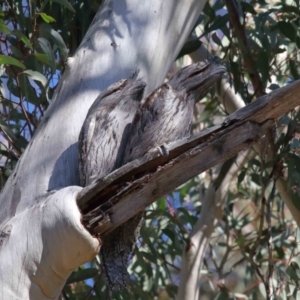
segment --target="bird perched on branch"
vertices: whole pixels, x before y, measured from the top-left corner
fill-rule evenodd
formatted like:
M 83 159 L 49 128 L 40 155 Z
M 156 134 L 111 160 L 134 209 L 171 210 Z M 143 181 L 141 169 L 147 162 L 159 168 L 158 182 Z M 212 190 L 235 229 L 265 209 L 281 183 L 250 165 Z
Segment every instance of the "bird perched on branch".
M 146 98 L 142 102 L 132 122 L 132 127 L 126 147 L 123 163 L 124 164 L 142 156 L 152 149 L 162 145 L 184 137 L 190 134 L 190 128 L 192 123 L 194 107 L 195 102 L 204 96 L 212 85 L 226 72 L 226 68 L 213 59 L 199 62 L 188 66 L 180 70 L 170 78 L 168 82 L 159 87 Z
M 90 184 L 97 178 L 103 177 L 121 166 L 131 124 L 132 120 L 141 101 L 146 84 L 142 81 L 136 79 L 137 75 L 136 73 L 133 79 L 122 80 L 110 86 L 99 95 L 90 108 L 81 130 L 78 143 L 79 157 L 79 168 L 80 182 L 81 186 L 86 186 Z M 111 278 L 115 271 L 114 265 L 119 265 L 122 260 L 122 256 L 113 262 L 106 258 L 106 247 L 110 251 L 110 246 L 112 243 L 115 250 L 119 241 L 112 240 L 109 236 L 102 239 L 103 245 L 100 253 L 104 249 L 102 257 L 104 271 L 108 285 L 111 289 L 113 284 Z M 127 261 L 125 267 L 126 273 Z
M 196 63 L 182 69 L 173 76 L 169 81 L 158 88 L 142 101 L 133 120 L 125 150 L 123 165 L 144 155 L 149 151 L 160 146 L 184 137 L 190 134 L 190 129 L 193 117 L 193 113 L 195 101 L 201 98 L 214 83 L 226 72 L 226 68 L 222 65 L 218 64 L 215 60 L 208 60 Z M 133 251 L 141 227 L 143 213 L 138 214 L 110 233 L 105 238 L 101 252 L 104 263 L 106 267 L 106 273 L 110 289 L 123 289 L 126 285 L 128 278 L 127 268 L 128 260 Z
M 78 147 L 79 153 L 79 168 L 80 182 L 81 186 L 88 186 L 95 178 L 103 177 L 119 167 L 122 162 L 129 131 L 132 121 L 143 95 L 144 89 L 146 85 L 143 81 L 134 79 L 120 80 L 120 81 L 111 85 L 99 95 L 90 108 L 81 130 L 79 137 Z

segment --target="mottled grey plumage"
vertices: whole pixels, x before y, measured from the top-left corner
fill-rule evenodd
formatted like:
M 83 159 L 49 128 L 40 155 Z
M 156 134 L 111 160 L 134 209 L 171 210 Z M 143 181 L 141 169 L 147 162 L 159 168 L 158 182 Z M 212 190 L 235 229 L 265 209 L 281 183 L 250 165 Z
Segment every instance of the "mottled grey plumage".
M 194 64 L 182 69 L 172 77 L 169 81 L 158 88 L 151 94 L 147 98 L 143 100 L 133 120 L 126 147 L 123 163 L 124 164 L 142 156 L 152 149 L 188 135 L 190 131 L 190 126 L 192 122 L 194 105 L 195 101 L 202 97 L 212 85 L 226 70 L 225 66 L 220 65 L 213 61 L 205 61 Z M 101 251 L 103 260 L 108 267 L 108 280 L 112 289 L 121 289 L 125 287 L 128 279 L 127 266 L 128 260 L 134 248 L 136 240 L 137 240 L 142 222 L 142 212 L 122 225 L 112 232 L 105 238 L 103 247 Z
M 127 284 L 129 280 L 129 275 L 127 271 L 128 263 L 130 257 L 134 249 L 136 241 L 139 236 L 140 231 L 142 215 L 138 214 L 141 216 L 139 218 L 136 216 L 132 218 L 120 226 L 103 238 L 103 245 L 100 252 L 102 261 L 103 262 L 106 279 L 110 293 L 115 290 L 121 290 L 127 287 Z
M 126 80 L 122 80 L 110 86 L 99 95 L 90 108 L 81 130 L 78 143 L 79 151 L 79 168 L 80 182 L 81 186 L 87 186 L 97 177 L 102 177 L 110 173 L 121 165 L 131 123 L 141 100 L 143 96 L 143 92 L 146 84 L 140 80 L 130 79 Z
M 121 166 L 131 124 L 132 120 L 141 101 L 146 84 L 140 80 L 132 79 L 122 80 L 110 86 L 98 96 L 89 110 L 81 130 L 78 143 L 79 151 L 79 166 L 80 182 L 82 186 L 86 186 L 92 183 L 94 179 L 103 177 L 111 172 Z M 101 251 L 101 255 L 103 262 L 103 266 L 109 288 L 112 289 L 115 285 L 113 281 L 114 276 L 124 278 L 126 278 L 127 270 L 127 263 L 121 255 L 113 261 L 111 259 L 111 252 L 121 253 L 117 248 L 118 243 L 124 239 L 121 235 L 116 234 L 103 238 L 103 245 Z M 126 275 L 119 275 L 119 273 L 125 270 Z
M 208 60 L 196 63 L 183 68 L 171 77 L 169 81 L 158 88 L 151 94 L 147 98 L 143 100 L 132 122 L 132 127 L 126 147 L 123 164 L 140 157 L 147 153 L 151 149 L 184 137 L 190 134 L 190 128 L 192 121 L 195 101 L 203 97 L 208 90 L 226 71 L 225 66 L 219 64 L 214 60 Z

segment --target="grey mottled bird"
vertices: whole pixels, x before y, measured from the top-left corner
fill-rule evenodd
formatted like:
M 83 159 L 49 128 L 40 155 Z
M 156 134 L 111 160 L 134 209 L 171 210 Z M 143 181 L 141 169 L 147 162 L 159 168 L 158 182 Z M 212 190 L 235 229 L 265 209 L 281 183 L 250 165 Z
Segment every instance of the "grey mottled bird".
M 184 137 L 190 134 L 190 129 L 193 117 L 193 113 L 195 101 L 201 98 L 213 84 L 219 78 L 226 72 L 226 68 L 213 60 L 209 60 L 193 64 L 180 70 L 166 83 L 162 85 L 143 100 L 133 120 L 126 147 L 123 164 L 127 163 L 142 156 L 152 149 L 162 145 Z M 129 258 L 133 251 L 137 240 L 142 222 L 142 212 L 126 222 L 108 235 L 105 239 L 103 247 L 101 251 L 103 260 L 106 267 L 106 273 L 110 288 L 117 290 L 125 288 L 128 280 L 127 266 Z
M 121 166 L 131 124 L 133 118 L 143 96 L 144 89 L 146 85 L 143 81 L 134 79 L 122 80 L 110 86 L 99 95 L 90 108 L 81 130 L 78 143 L 79 151 L 79 168 L 80 182 L 82 186 L 86 186 L 90 184 L 97 178 L 103 177 L 111 172 Z M 102 258 L 104 271 L 110 291 L 113 284 L 111 278 L 113 278 L 111 263 L 119 265 L 123 257 L 119 257 L 115 262 L 111 262 L 109 253 L 111 244 L 118 243 L 118 241 L 111 240 L 115 238 L 114 234 L 112 237 L 108 236 L 103 238 L 103 245 L 100 253 Z M 125 272 L 127 265 L 127 260 L 125 266 Z
M 143 96 L 144 89 L 146 85 L 142 80 L 129 79 L 127 80 L 122 80 L 110 86 L 99 95 L 90 108 L 81 130 L 78 143 L 79 151 L 79 168 L 80 182 L 81 186 L 87 186 L 97 177 L 102 177 L 110 173 L 121 165 L 131 123 L 141 100 Z

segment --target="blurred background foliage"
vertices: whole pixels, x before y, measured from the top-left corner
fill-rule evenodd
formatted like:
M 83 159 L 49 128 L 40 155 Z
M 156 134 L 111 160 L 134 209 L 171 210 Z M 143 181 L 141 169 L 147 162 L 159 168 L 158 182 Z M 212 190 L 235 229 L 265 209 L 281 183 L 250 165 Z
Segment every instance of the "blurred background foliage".
M 266 160 L 254 151 L 245 153 L 245 158 L 226 191 L 226 200 L 222 219 L 218 222 L 206 254 L 201 273 L 201 299 L 268 299 L 268 290 L 273 289 L 274 299 L 300 299 L 299 282 L 300 276 L 299 245 L 300 233 L 275 186 L 278 176 L 286 179 L 289 194 L 296 208 L 300 210 L 300 145 L 299 108 L 277 120 L 273 136 L 273 156 L 271 160 Z M 66 58 L 75 52 L 100 5 L 101 0 L 57 0 L 53 1 L 23 0 L 2 0 L 0 8 L 0 72 L 1 76 L 0 103 L 0 176 L 2 187 L 31 138 L 51 100 L 56 86 L 64 70 Z M 203 45 L 213 55 L 220 57 L 228 67 L 228 79 L 235 93 L 240 95 L 245 103 L 249 103 L 258 97 L 299 78 L 300 16 L 299 1 L 268 1 L 218 0 L 207 2 L 190 38 L 181 51 L 169 74 L 178 68 L 191 63 L 189 54 Z M 178 291 L 181 255 L 190 232 L 201 213 L 202 204 L 209 185 L 213 182 L 217 189 L 231 166 L 236 163 L 235 157 L 222 166 L 203 173 L 149 207 L 146 213 L 146 221 L 129 269 L 132 280 L 130 284 L 133 295 L 129 295 L 127 291 L 115 294 L 113 299 L 173 299 Z M 61 299 L 107 299 L 99 257 L 74 271 L 63 290 Z M 196 104 L 194 132 L 223 121 L 226 116 L 226 110 L 218 101 L 214 90 Z

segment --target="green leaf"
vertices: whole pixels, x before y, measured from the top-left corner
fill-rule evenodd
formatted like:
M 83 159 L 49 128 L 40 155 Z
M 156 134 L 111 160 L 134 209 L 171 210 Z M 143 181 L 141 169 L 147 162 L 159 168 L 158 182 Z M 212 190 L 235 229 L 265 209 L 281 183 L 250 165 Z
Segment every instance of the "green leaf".
M 263 49 L 260 50 L 256 63 L 257 67 L 260 72 L 262 76 L 263 84 L 264 86 L 267 82 L 269 77 L 269 56 L 267 52 Z
M 218 295 L 213 299 L 216 300 L 228 300 L 230 299 L 229 296 L 228 292 L 225 290 L 221 290 Z
M 225 177 L 229 171 L 231 167 L 235 161 L 236 157 L 233 157 L 226 161 L 222 166 L 219 172 L 218 178 L 215 180 L 214 184 L 215 190 L 218 190 L 223 181 Z
M 300 141 L 297 139 L 293 139 L 291 143 L 291 149 L 295 151 L 300 148 Z
M 220 247 L 228 247 L 227 243 L 223 242 L 219 242 L 216 244 Z
M 14 141 L 16 140 L 16 136 L 15 135 L 8 124 L 6 124 L 1 118 L 0 121 L 0 128 Z
M 147 252 L 143 251 L 139 251 L 144 258 L 150 262 L 156 264 L 157 262 L 157 256 L 155 256 Z
M 183 56 L 191 53 L 195 51 L 201 46 L 202 42 L 198 39 L 194 39 L 194 40 L 189 41 L 185 43 L 183 47 L 177 57 L 176 60 Z
M 50 26 L 51 25 L 46 24 L 42 24 L 40 27 L 40 34 L 46 36 L 50 38 L 53 42 L 60 50 L 64 61 L 67 57 L 67 51 L 68 51 L 63 39 L 62 39 L 61 35 Z
M 166 228 L 162 230 L 163 233 L 170 238 L 170 240 L 174 242 L 176 238 L 175 237 L 175 232 L 167 228 Z
M 98 270 L 94 268 L 89 268 L 81 270 L 72 272 L 72 273 L 68 279 L 66 283 L 66 284 L 75 283 L 73 282 L 78 282 L 89 279 L 94 277 L 98 274 Z
M 7 168 L 5 171 L 5 175 L 8 177 L 11 175 L 12 171 L 12 170 Z
M 284 48 L 277 47 L 279 48 L 276 48 L 274 53 L 277 54 L 283 53 L 286 52 L 286 49 Z M 296 38 L 296 42 L 297 44 L 297 40 Z
M 201 35 L 203 36 L 215 30 L 220 29 L 225 26 L 228 21 L 229 21 L 228 16 L 228 14 L 226 14 L 222 16 L 217 16 L 214 23 L 208 28 L 205 28 L 205 30 L 203 34 Z
M 6 27 L 8 26 L 4 25 L 0 24 L 0 32 L 2 32 L 8 34 L 10 33 L 10 30 Z
M 105 295 L 105 290 L 106 284 L 102 281 L 104 280 L 100 280 L 103 278 L 99 278 L 95 283 L 94 288 L 96 295 L 98 298 L 95 299 L 105 299 L 106 293 Z
M 296 14 L 296 15 L 300 16 L 300 11 L 296 6 L 288 5 L 282 3 L 279 5 L 283 6 L 281 8 L 281 12 L 291 13 L 291 12 Z
M 259 174 L 255 173 L 254 173 L 252 174 L 251 175 L 252 181 L 258 185 L 259 187 L 261 184 L 261 178 Z
M 48 2 L 56 2 L 65 7 L 74 13 L 76 12 L 70 3 L 66 0 L 46 0 L 42 8 L 41 7 L 41 11 L 43 11 L 45 7 Z
M 238 176 L 238 184 L 242 184 L 240 183 L 244 180 L 246 173 L 246 172 L 244 169 Z
M 46 23 L 56 22 L 56 20 L 52 17 L 48 15 L 45 13 L 39 13 L 39 14 Z
M 293 292 L 293 295 L 294 299 L 299 299 L 299 295 L 298 292 L 299 292 L 297 288 L 295 288 Z
M 279 87 L 279 85 L 277 84 L 272 83 L 268 88 L 273 91 L 274 90 L 278 89 Z
M 206 3 L 203 9 L 203 13 L 206 15 L 212 20 L 214 19 L 216 15 L 215 16 L 215 11 L 211 6 L 209 2 L 206 2 Z
M 300 157 L 297 155 L 293 154 L 289 154 L 288 165 L 288 176 L 291 177 L 296 173 L 300 173 Z
M 293 280 L 299 281 L 298 280 L 300 279 L 299 274 L 298 276 L 300 270 L 298 265 L 297 263 L 292 261 L 290 265 L 288 267 L 286 271 L 287 275 L 289 275 L 289 277 Z
M 289 64 L 291 75 L 292 75 L 294 80 L 296 80 L 300 78 L 298 70 L 298 62 L 294 62 L 296 61 L 292 59 L 289 60 Z
M 31 70 L 27 70 L 22 73 L 26 73 L 28 75 L 29 79 L 33 79 L 33 80 L 41 82 L 44 87 L 46 87 L 48 83 L 48 81 L 46 77 L 42 74 L 39 72 Z
M 51 46 L 48 40 L 44 38 L 40 37 L 38 40 L 39 45 L 47 56 L 48 58 L 49 64 L 52 69 L 53 74 L 55 70 L 55 59 L 54 54 L 52 50 Z M 43 58 L 37 54 L 34 54 L 39 58 Z
M 260 161 L 254 158 L 254 159 L 251 160 L 251 163 L 256 166 L 259 167 L 261 167 L 261 165 Z
M 1 19 L 0 20 L 0 32 L 7 33 L 5 34 L 10 34 L 10 30 L 9 29 L 6 25 L 4 21 Z
M 196 28 L 202 23 L 204 19 L 204 15 L 201 14 L 198 18 L 194 26 L 193 27 L 192 31 L 190 32 L 193 33 Z
M 18 77 L 19 81 L 19 85 L 21 89 L 22 93 L 22 94 L 26 99 L 29 102 L 36 105 L 36 104 L 40 103 L 40 100 L 37 95 L 35 90 L 30 83 L 27 74 L 21 73 Z
M 19 136 L 15 143 L 18 149 L 22 151 L 20 152 L 23 152 L 27 146 L 28 145 L 28 141 L 22 136 Z
M 299 195 L 298 195 L 296 191 L 296 193 L 292 192 L 289 193 L 291 200 L 292 198 L 292 202 L 297 210 L 300 211 L 300 206 Z
M 241 82 L 240 77 L 240 67 L 238 63 L 233 61 L 230 61 L 230 68 L 233 75 L 233 79 L 234 87 L 235 91 L 240 91 Z
M 14 59 L 22 60 L 24 59 L 24 55 L 23 54 L 18 47 L 16 47 L 12 45 L 11 44 L 10 48 L 12 55 L 12 57 L 16 58 Z
M 52 51 L 51 46 L 48 40 L 44 38 L 38 38 L 38 41 L 40 46 L 45 53 L 48 57 L 50 61 L 54 60 L 54 55 Z
M 13 79 L 11 78 L 13 77 L 9 77 L 7 81 L 7 85 L 8 89 L 12 94 L 13 95 L 17 97 L 20 97 L 20 92 L 16 85 L 15 84 Z
M 0 64 L 3 64 L 14 65 L 23 69 L 26 69 L 25 65 L 19 61 L 14 58 L 10 56 L 2 55 L 0 55 Z
M 295 42 L 299 50 L 300 48 L 300 37 L 298 36 L 297 35 L 296 40 Z
M 292 24 L 288 22 L 282 21 L 281 21 L 277 23 L 277 26 L 279 30 L 282 34 L 288 38 L 293 42 L 295 42 L 297 34 L 296 30 Z
M 157 205 L 158 209 L 162 210 L 166 210 L 167 208 L 166 200 L 164 198 L 160 198 L 157 202 Z
M 47 55 L 45 54 L 38 53 L 34 53 L 33 56 L 35 56 L 39 61 L 43 63 L 51 66 L 51 63 Z
M 32 50 L 33 50 L 33 47 L 31 43 L 27 37 L 19 30 L 13 30 L 12 32 L 11 30 L 11 35 L 15 35 L 17 37 L 28 47 Z
M 174 285 L 168 285 L 165 287 L 168 294 L 170 295 L 171 299 L 175 299 L 175 296 L 178 292 L 178 287 Z M 168 297 L 167 299 L 169 299 Z
M 222 47 L 222 42 L 218 36 L 216 32 L 214 32 L 211 37 L 212 39 L 218 46 Z
M 247 12 L 252 14 L 255 15 L 257 14 L 253 6 L 250 4 L 246 2 L 242 1 L 241 4 L 241 5 L 243 9 L 243 11 L 247 13 Z

